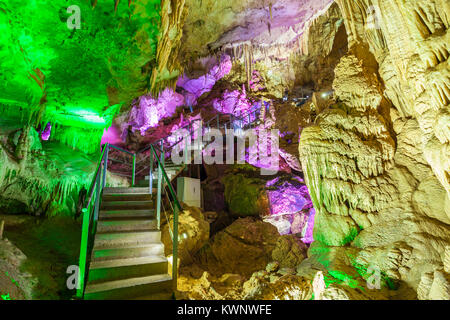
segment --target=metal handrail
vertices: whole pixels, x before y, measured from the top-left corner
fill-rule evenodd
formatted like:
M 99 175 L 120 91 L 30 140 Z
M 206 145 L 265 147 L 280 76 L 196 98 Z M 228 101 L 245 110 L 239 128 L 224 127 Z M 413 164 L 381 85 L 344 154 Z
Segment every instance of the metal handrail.
M 87 208 L 90 204 L 93 194 L 94 189 L 96 182 L 97 177 L 100 171 L 99 171 L 105 152 L 106 148 L 103 148 L 101 155 L 96 168 L 94 177 L 91 183 L 88 193 L 88 198 L 85 199 L 85 203 L 83 206 L 83 208 Z M 87 204 L 86 202 L 87 200 Z
M 92 242 L 92 235 L 95 234 L 97 224 L 101 193 L 106 183 L 107 161 L 108 159 L 109 145 L 104 145 L 93 179 L 88 192 L 88 196 L 85 200 L 82 211 L 83 215 L 79 262 L 77 290 L 77 298 L 83 298 L 85 289 L 85 281 L 88 277 L 89 266 L 90 262 L 89 259 Z M 95 193 L 95 201 L 93 206 L 91 205 L 94 197 Z M 101 169 L 103 163 L 103 171 Z
M 173 284 L 175 289 L 177 288 L 178 266 L 178 215 L 182 208 L 181 204 L 176 194 L 164 168 L 164 151 L 162 151 L 159 157 L 155 147 L 152 145 L 150 146 L 151 154 L 150 158 L 151 162 L 151 167 L 152 169 L 153 158 L 156 158 L 156 163 L 158 167 L 158 179 L 157 202 L 157 220 L 158 228 L 160 228 L 160 212 L 162 200 L 162 195 L 163 179 L 164 179 L 169 190 L 171 196 L 175 205 L 173 209 L 173 218 L 172 239 L 172 274 Z M 149 181 L 150 188 L 152 189 L 152 177 Z M 170 229 L 170 224 L 168 220 L 167 222 Z
M 163 165 L 162 165 L 160 160 L 158 156 L 157 155 L 156 150 L 155 150 L 153 145 L 152 144 L 151 148 L 155 156 L 157 164 L 161 168 L 164 180 L 166 180 L 167 185 L 168 185 L 171 196 L 174 198 L 174 202 L 175 202 L 179 210 L 183 210 L 182 209 L 181 205 L 177 197 L 175 191 L 174 193 L 173 187 L 169 178 L 168 177 Z

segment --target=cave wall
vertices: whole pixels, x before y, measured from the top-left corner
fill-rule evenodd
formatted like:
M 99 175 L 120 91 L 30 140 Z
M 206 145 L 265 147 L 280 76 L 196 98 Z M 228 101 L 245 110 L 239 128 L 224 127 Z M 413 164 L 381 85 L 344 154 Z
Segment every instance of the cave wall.
M 302 165 L 314 205 L 317 211 L 314 232 L 315 243 L 332 247 L 343 246 L 357 248 L 357 262 L 377 266 L 392 279 L 405 282 L 418 291 L 419 298 L 444 297 L 448 294 L 448 272 L 448 258 L 450 246 L 449 167 L 449 102 L 448 33 L 450 10 L 448 1 L 337 0 L 348 36 L 349 52 L 341 58 L 334 71 L 333 87 L 336 103 L 321 112 L 313 125 L 303 130 L 300 141 L 299 152 Z

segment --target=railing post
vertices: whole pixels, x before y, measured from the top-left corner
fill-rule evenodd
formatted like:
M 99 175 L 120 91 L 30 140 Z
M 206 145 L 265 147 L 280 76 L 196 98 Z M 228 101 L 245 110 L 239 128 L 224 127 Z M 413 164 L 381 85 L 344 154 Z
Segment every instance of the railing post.
M 134 152 L 133 157 L 133 161 L 132 176 L 132 186 L 133 188 L 135 184 L 135 180 L 136 166 L 136 155 Z
M 189 146 L 191 142 L 191 137 L 189 133 L 184 139 L 184 162 L 187 167 L 188 165 L 188 161 L 189 159 L 188 154 L 189 150 Z
M 100 174 L 97 175 L 96 184 L 96 197 L 94 205 L 94 211 L 93 228 L 92 230 L 93 234 L 95 233 L 98 219 L 100 203 L 101 192 L 100 181 Z
M 161 155 L 160 164 L 158 167 L 158 178 L 157 197 L 157 225 L 158 231 L 160 228 L 160 217 L 161 211 L 162 191 L 162 182 L 163 184 L 162 177 L 162 168 L 160 168 L 164 166 L 164 157 L 165 159 L 163 145 L 163 140 L 161 140 Z
M 177 205 L 175 203 L 174 207 L 173 234 L 173 251 L 172 272 L 172 277 L 174 285 L 174 290 L 177 290 L 178 266 L 177 268 L 178 262 L 178 217 L 179 213 L 178 210 L 179 210 Z
M 79 264 L 77 289 L 77 293 L 76 297 L 82 299 L 84 295 L 84 288 L 86 271 L 87 253 L 88 248 L 89 228 L 89 211 L 87 207 L 82 210 L 83 214 L 81 241 L 80 249 Z
M 163 167 L 165 166 L 165 160 L 164 145 L 164 141 L 165 140 L 161 139 L 161 160 L 160 160 Z
M 153 149 L 150 149 L 150 166 L 149 183 L 149 192 L 152 196 L 153 192 L 153 159 L 154 154 L 153 153 Z
M 102 188 L 103 189 L 105 187 L 106 183 L 107 168 L 108 164 L 109 146 L 109 144 L 106 144 L 105 149 L 106 147 L 104 158 L 103 171 Z

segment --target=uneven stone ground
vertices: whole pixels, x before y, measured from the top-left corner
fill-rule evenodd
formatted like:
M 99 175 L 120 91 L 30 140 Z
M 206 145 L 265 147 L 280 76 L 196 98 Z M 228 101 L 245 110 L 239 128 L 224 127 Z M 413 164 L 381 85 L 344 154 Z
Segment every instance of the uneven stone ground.
M 66 282 L 67 276 L 66 271 L 68 266 L 78 264 L 81 224 L 70 218 L 54 218 L 46 219 L 27 216 L 18 216 L 0 215 L 0 220 L 5 220 L 5 236 L 8 240 L 0 241 L 0 291 L 3 295 L 9 293 L 11 299 L 49 299 L 54 300 L 69 299 L 76 293 L 67 289 Z M 8 271 L 9 277 L 5 276 Z

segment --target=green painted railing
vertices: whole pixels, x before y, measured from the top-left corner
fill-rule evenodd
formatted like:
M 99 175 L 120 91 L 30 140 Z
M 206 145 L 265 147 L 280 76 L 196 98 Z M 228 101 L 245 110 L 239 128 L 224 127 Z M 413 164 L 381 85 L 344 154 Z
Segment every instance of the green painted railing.
M 88 275 L 90 259 L 89 259 L 92 248 L 93 240 L 96 230 L 101 197 L 102 191 L 106 183 L 107 166 L 108 160 L 109 146 L 107 143 L 103 148 L 95 173 L 82 209 L 82 228 L 80 249 L 77 294 L 76 293 L 77 298 L 83 298 L 86 282 Z
M 182 210 L 182 207 L 173 188 L 172 184 L 164 168 L 164 160 L 165 154 L 162 149 L 159 156 L 157 150 L 152 144 L 150 150 L 151 154 L 150 159 L 151 163 L 155 158 L 158 169 L 158 177 L 157 200 L 157 224 L 159 229 L 161 220 L 160 215 L 162 200 L 162 190 L 167 186 L 168 191 L 166 195 L 168 201 L 174 203 L 171 205 L 173 212 L 173 224 L 171 233 L 173 250 L 172 255 L 172 275 L 174 290 L 177 290 L 178 267 L 178 226 L 179 214 Z M 170 231 L 170 222 L 168 218 L 167 221 Z

